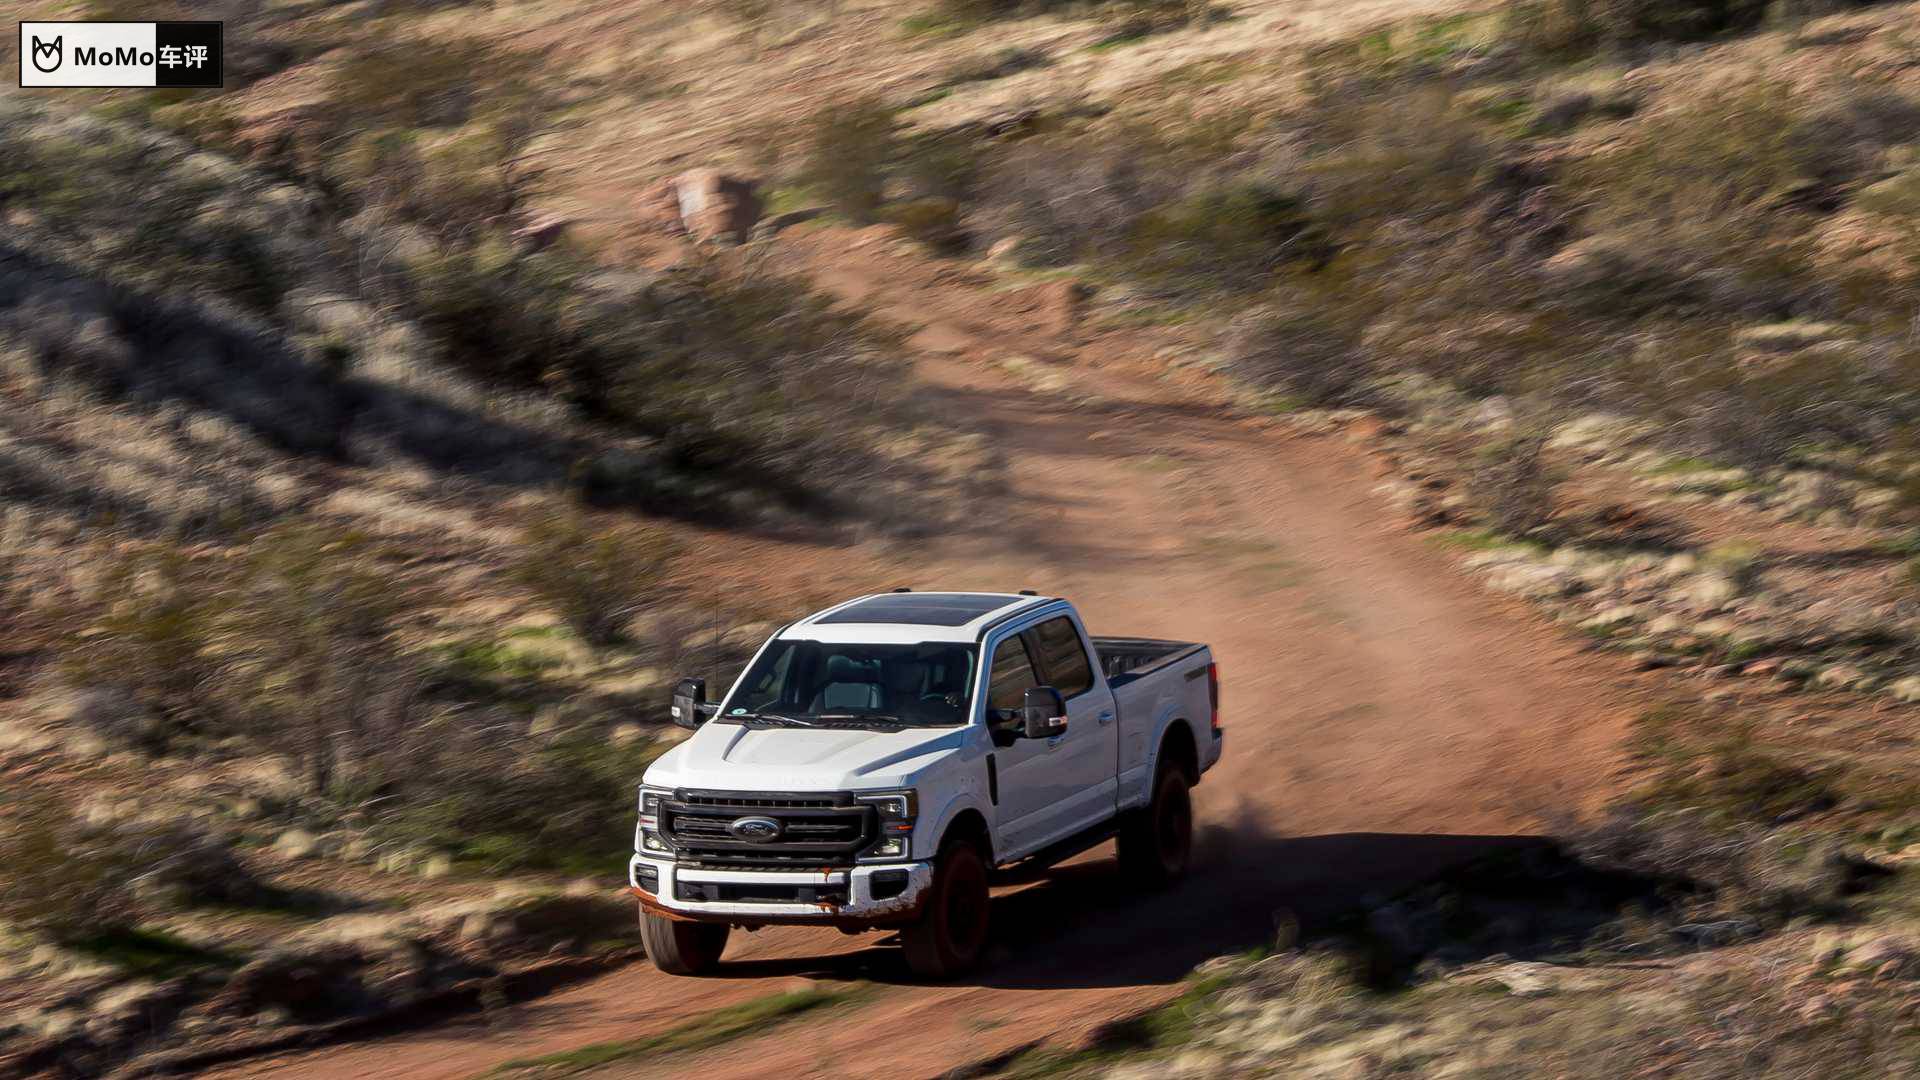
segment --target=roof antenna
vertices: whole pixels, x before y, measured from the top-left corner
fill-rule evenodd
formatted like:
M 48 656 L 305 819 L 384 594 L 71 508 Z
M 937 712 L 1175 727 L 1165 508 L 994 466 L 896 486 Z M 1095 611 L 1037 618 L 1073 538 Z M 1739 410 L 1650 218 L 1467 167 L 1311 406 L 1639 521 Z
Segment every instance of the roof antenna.
M 908 593 L 912 591 L 909 587 L 897 587 L 891 590 L 894 593 Z
M 1024 596 L 1036 596 L 1040 595 L 1036 591 L 1029 589 L 1020 589 L 1017 594 Z

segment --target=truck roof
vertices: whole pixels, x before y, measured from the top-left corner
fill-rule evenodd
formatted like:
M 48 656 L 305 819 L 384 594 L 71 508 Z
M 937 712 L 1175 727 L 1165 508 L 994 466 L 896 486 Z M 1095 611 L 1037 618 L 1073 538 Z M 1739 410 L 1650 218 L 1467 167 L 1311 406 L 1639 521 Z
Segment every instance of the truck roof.
M 780 637 L 834 642 L 913 643 L 928 641 L 970 642 L 978 640 L 988 626 L 1018 612 L 1060 602 L 1057 598 L 1011 593 L 937 592 L 891 592 L 860 597 L 818 612 L 785 627 Z

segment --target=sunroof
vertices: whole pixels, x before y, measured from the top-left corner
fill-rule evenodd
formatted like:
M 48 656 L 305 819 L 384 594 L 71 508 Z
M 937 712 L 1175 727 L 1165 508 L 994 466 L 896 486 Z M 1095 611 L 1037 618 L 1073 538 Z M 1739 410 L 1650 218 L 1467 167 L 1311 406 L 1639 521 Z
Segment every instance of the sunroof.
M 989 594 L 929 594 L 898 593 L 878 596 L 857 602 L 819 619 L 818 623 L 879 623 L 960 626 L 1015 602 L 1011 597 Z

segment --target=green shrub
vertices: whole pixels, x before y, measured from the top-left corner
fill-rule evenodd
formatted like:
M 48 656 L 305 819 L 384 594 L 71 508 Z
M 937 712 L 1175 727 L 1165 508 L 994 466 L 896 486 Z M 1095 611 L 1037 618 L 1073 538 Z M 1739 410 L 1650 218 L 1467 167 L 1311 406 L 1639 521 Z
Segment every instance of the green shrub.
M 624 863 L 623 853 L 633 843 L 630 813 L 639 779 L 664 746 L 645 740 L 614 746 L 592 731 L 567 733 L 545 747 L 512 741 L 486 750 L 471 731 L 415 760 L 415 768 L 429 771 L 395 779 L 389 790 L 391 808 L 377 819 L 376 830 L 394 839 L 425 845 L 492 873 L 533 868 L 603 875 Z
M 876 96 L 829 107 L 816 114 L 807 124 L 806 153 L 801 179 L 843 216 L 856 223 L 869 224 L 879 220 L 879 211 L 885 201 L 887 177 L 900 152 L 897 121 L 892 109 Z
M 373 127 L 429 128 L 459 126 L 480 112 L 524 107 L 536 94 L 531 83 L 532 64 L 518 55 L 475 41 L 442 40 L 428 44 L 407 39 L 364 43 L 342 51 L 344 58 L 335 70 L 330 99 L 344 130 Z
M 639 528 L 595 530 L 584 518 L 557 516 L 540 521 L 527 530 L 523 554 L 513 569 L 514 577 L 552 607 L 583 640 L 602 645 L 620 641 L 628 621 L 659 595 L 676 547 L 666 534 Z
M 966 250 L 969 244 L 969 237 L 962 225 L 960 204 L 953 199 L 925 198 L 902 203 L 888 209 L 887 218 L 909 236 L 939 254 L 957 254 Z
M 1774 0 L 1510 0 L 1502 13 L 1503 37 L 1530 54 L 1563 60 L 1585 55 L 1602 46 L 1625 47 L 1697 40 L 1758 27 L 1768 16 Z
M 1238 183 L 1204 189 L 1144 214 L 1133 228 L 1127 265 L 1134 275 L 1180 292 L 1241 293 L 1260 291 L 1269 285 L 1271 276 L 1287 264 L 1321 265 L 1333 252 L 1300 198 L 1259 183 Z
M 103 599 L 96 621 L 87 626 L 84 611 L 71 620 L 84 626 L 63 651 L 61 664 L 67 680 L 81 687 L 106 689 L 125 696 L 158 716 L 160 723 L 143 728 L 135 739 L 149 750 L 164 750 L 173 739 L 185 733 L 221 731 L 232 714 L 222 693 L 226 663 L 214 647 L 238 597 L 228 588 L 224 565 L 164 550 L 131 553 L 109 564 L 99 593 Z M 104 734 L 123 737 L 127 732 L 110 730 Z
M 256 312 L 273 313 L 292 282 L 287 249 L 222 203 L 226 190 L 221 180 L 194 171 L 169 168 L 151 145 L 137 135 L 117 129 L 102 130 L 87 137 L 35 135 L 29 125 L 0 122 L 0 190 L 12 206 L 38 216 L 61 248 L 57 252 L 102 270 L 114 279 L 175 290 L 198 290 L 214 294 Z
M 68 943 L 133 929 L 139 923 L 180 907 L 211 903 L 250 903 L 264 891 L 234 855 L 227 841 L 182 821 L 85 825 L 52 799 L 14 794 L 0 802 L 0 857 L 8 868 L 6 884 L 0 891 L 0 921 Z

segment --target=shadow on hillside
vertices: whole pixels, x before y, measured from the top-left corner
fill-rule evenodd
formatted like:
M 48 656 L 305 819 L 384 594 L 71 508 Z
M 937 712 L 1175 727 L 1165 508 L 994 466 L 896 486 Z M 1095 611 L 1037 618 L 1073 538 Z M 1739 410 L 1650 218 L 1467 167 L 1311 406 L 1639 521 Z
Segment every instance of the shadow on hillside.
M 395 380 L 375 378 L 313 362 L 267 325 L 198 302 L 159 296 L 107 282 L 81 268 L 0 241 L 0 336 L 18 344 L 40 376 L 136 408 L 176 405 L 221 417 L 279 452 L 321 462 L 368 466 L 403 464 L 478 483 L 517 488 L 576 488 L 590 504 L 786 534 L 826 519 L 840 508 L 828 496 L 798 481 L 743 464 L 694 469 L 622 432 L 597 429 L 587 420 L 528 423 L 492 409 L 487 392 L 427 363 Z M 24 501 L 46 500 L 53 510 L 107 501 L 100 493 L 37 490 L 28 484 Z M 736 508 L 738 500 L 782 512 L 785 524 L 767 528 L 763 515 Z M 30 474 L 29 462 L 9 461 L 0 468 Z
M 987 968 L 964 982 L 1003 988 L 1056 989 L 1174 983 L 1209 958 L 1274 944 L 1277 934 L 1298 932 L 1303 940 L 1345 937 L 1383 981 L 1399 977 L 1432 951 L 1457 963 L 1501 953 L 1521 959 L 1577 947 L 1630 904 L 1657 906 L 1668 882 L 1584 865 L 1544 837 L 1355 833 L 1289 838 L 1244 825 L 1206 830 L 1190 876 L 1176 889 L 1146 896 L 1129 891 L 1107 847 L 1051 872 L 1041 883 L 995 896 L 995 954 Z M 783 959 L 723 964 L 719 977 L 790 975 L 905 983 L 914 981 L 899 951 L 878 940 L 874 948 L 817 959 Z

